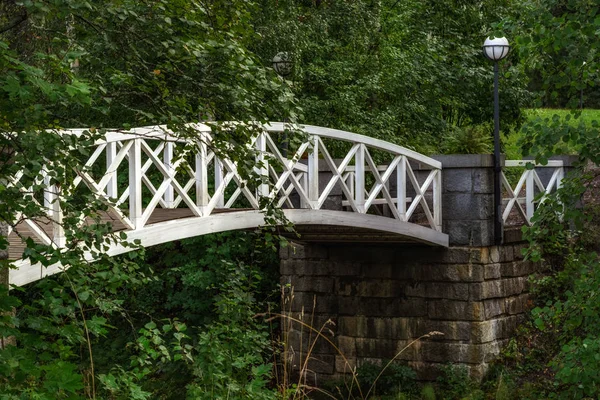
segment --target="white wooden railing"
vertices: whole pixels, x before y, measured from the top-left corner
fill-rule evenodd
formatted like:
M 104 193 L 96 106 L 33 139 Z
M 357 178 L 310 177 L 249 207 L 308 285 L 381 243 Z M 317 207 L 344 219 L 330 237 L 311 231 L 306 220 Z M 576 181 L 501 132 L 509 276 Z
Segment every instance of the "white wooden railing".
M 559 160 L 549 160 L 546 165 L 542 165 L 534 164 L 534 169 L 525 169 L 522 173 L 516 185 L 512 187 L 504 172 L 502 174 L 502 185 L 509 196 L 503 199 L 506 204 L 503 213 L 503 223 L 507 222 L 511 213 L 515 209 L 519 216 L 529 225 L 531 225 L 531 219 L 538 205 L 544 201 L 544 196 L 559 188 L 564 177 L 564 170 L 563 161 Z M 505 163 L 505 169 L 516 168 L 524 168 L 533 161 L 521 160 L 507 160 Z M 552 174 L 547 184 L 544 184 L 538 173 L 542 169 L 548 169 L 552 170 Z
M 272 123 L 252 139 L 250 145 L 256 148 L 256 173 L 269 178 L 253 189 L 240 175 L 236 162 L 216 155 L 212 148 L 213 134 L 210 126 L 199 124 L 189 125 L 198 132 L 195 139 L 182 139 L 164 126 L 137 128 L 126 131 L 109 131 L 95 146 L 83 169 L 77 170 L 77 177 L 69 187 L 59 188 L 51 185 L 48 172 L 40 176 L 43 195 L 32 195 L 32 200 L 44 205 L 53 228 L 51 233 L 41 227 L 40 223 L 21 215 L 15 216 L 43 243 L 59 247 L 65 246 L 65 237 L 61 222 L 63 217 L 58 198 L 62 191 L 89 190 L 108 205 L 110 213 L 124 225 L 125 230 L 136 231 L 146 227 L 156 209 L 188 209 L 193 216 L 204 218 L 211 216 L 215 210 L 236 208 L 259 209 L 260 197 L 269 197 L 280 207 L 320 210 L 335 187 L 341 188 L 344 206 L 349 211 L 362 214 L 373 213 L 379 208 L 386 207 L 386 215 L 400 222 L 417 222 L 441 233 L 441 163 L 403 147 L 369 137 L 332 129 L 310 126 L 301 127 L 307 138 L 294 149 L 290 149 L 290 157 L 284 157 L 279 149 L 278 140 L 285 127 L 282 123 Z M 343 146 L 347 149 L 337 161 L 331 155 L 332 145 L 338 153 Z M 190 140 L 196 140 L 193 153 L 184 153 Z M 418 163 L 425 174 L 421 176 L 413 170 L 412 164 Z M 84 130 L 67 130 L 61 134 L 81 134 Z M 12 178 L 12 184 L 18 185 L 21 175 Z M 326 181 L 323 171 L 329 173 Z

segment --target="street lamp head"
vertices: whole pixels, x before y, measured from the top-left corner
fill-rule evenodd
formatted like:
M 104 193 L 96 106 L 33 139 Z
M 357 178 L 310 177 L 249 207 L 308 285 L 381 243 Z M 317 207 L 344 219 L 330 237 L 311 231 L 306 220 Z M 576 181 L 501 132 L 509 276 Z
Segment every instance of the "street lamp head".
M 492 39 L 488 37 L 485 41 L 483 47 L 483 52 L 485 56 L 489 59 L 493 61 L 499 61 L 507 56 L 509 52 L 510 48 L 508 41 L 505 37 L 496 38 Z
M 279 52 L 273 57 L 272 64 L 274 69 L 280 76 L 285 77 L 291 74 L 293 67 L 293 61 L 290 56 L 288 52 Z

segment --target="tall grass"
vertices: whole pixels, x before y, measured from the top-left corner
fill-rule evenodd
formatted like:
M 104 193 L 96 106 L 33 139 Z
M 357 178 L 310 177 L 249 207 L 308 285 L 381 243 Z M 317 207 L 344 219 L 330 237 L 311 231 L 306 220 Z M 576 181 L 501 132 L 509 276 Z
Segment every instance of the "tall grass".
M 589 109 L 577 110 L 576 112 L 566 109 L 556 109 L 541 108 L 537 109 L 527 109 L 523 111 L 528 121 L 537 117 L 552 119 L 554 115 L 558 115 L 564 121 L 569 114 L 571 117 L 568 122 L 573 125 L 577 125 L 582 122 L 587 126 L 592 126 L 592 122 L 595 120 L 600 123 L 600 110 L 594 109 Z
M 280 354 L 275 354 L 275 375 L 278 391 L 284 400 L 301 400 L 309 398 L 310 393 L 315 392 L 326 398 L 339 399 L 335 395 L 317 386 L 310 383 L 308 378 L 312 372 L 309 368 L 309 362 L 313 359 L 313 353 L 318 340 L 327 342 L 342 359 L 349 372 L 350 385 L 346 388 L 348 393 L 348 399 L 356 398 L 351 393 L 355 391 L 358 395 L 358 399 L 363 400 L 369 399 L 375 388 L 378 381 L 398 357 L 417 342 L 436 336 L 444 335 L 442 332 L 434 331 L 429 332 L 415 339 L 402 348 L 381 370 L 369 388 L 361 388 L 356 367 L 352 365 L 336 344 L 334 340 L 334 334 L 330 327 L 335 324 L 330 318 L 319 326 L 314 326 L 315 319 L 316 297 L 313 298 L 312 310 L 307 314 L 303 307 L 300 312 L 293 313 L 294 288 L 287 288 L 288 294 L 282 287 L 282 312 L 265 314 L 268 322 L 279 320 L 281 328 Z M 295 329 L 300 329 L 300 341 L 298 350 L 293 349 L 290 345 L 290 333 Z M 292 363 L 295 359 L 299 361 L 297 371 L 293 368 Z M 304 335 L 308 335 L 307 346 L 304 347 Z

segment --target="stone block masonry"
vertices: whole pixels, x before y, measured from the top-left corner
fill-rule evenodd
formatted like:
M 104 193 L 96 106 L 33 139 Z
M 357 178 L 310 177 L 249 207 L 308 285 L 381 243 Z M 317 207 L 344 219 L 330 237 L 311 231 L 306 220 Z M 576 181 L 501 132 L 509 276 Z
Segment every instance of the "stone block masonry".
M 338 376 L 367 361 L 378 363 L 391 359 L 408 343 L 430 331 L 441 331 L 444 335 L 417 342 L 398 357 L 416 369 L 420 379 L 434 379 L 440 367 L 448 362 L 465 365 L 474 377 L 481 377 L 520 322 L 528 306 L 528 276 L 535 270 L 535 265 L 522 259 L 523 244 L 495 246 L 438 248 L 408 245 L 300 244 L 295 243 L 281 250 L 281 283 L 293 288 L 293 300 L 286 310 L 297 316 L 303 312 L 307 322 L 313 317 L 318 329 L 329 318 L 336 324 L 327 328 L 332 340 L 344 357 L 324 340 L 313 348 L 312 373 L 322 377 Z M 289 344 L 300 358 L 299 348 L 307 349 L 309 335 L 302 333 L 300 327 L 295 327 L 289 337 Z

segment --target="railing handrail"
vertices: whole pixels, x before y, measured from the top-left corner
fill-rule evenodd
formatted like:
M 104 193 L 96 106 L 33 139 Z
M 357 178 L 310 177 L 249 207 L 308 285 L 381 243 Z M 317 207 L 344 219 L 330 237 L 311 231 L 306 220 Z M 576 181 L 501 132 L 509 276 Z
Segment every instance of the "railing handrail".
M 355 143 L 360 143 L 371 147 L 398 155 L 403 155 L 417 162 L 424 164 L 429 167 L 437 169 L 441 169 L 443 164 L 439 161 L 402 146 L 367 136 L 347 131 L 310 125 L 301 124 L 296 126 L 281 122 L 272 122 L 261 126 L 268 132 L 283 132 L 288 126 L 292 128 L 296 127 L 308 134 Z M 107 129 L 104 138 L 98 140 L 95 144 L 108 143 L 138 138 L 164 140 L 165 141 L 184 142 L 189 139 L 177 137 L 166 125 L 156 125 L 127 129 Z M 200 132 L 211 133 L 212 129 L 211 126 L 200 123 L 186 124 L 186 126 L 191 127 Z M 79 128 L 62 130 L 58 131 L 59 134 L 80 135 L 90 129 Z M 233 124 L 233 122 L 225 122 L 224 125 L 228 124 Z

